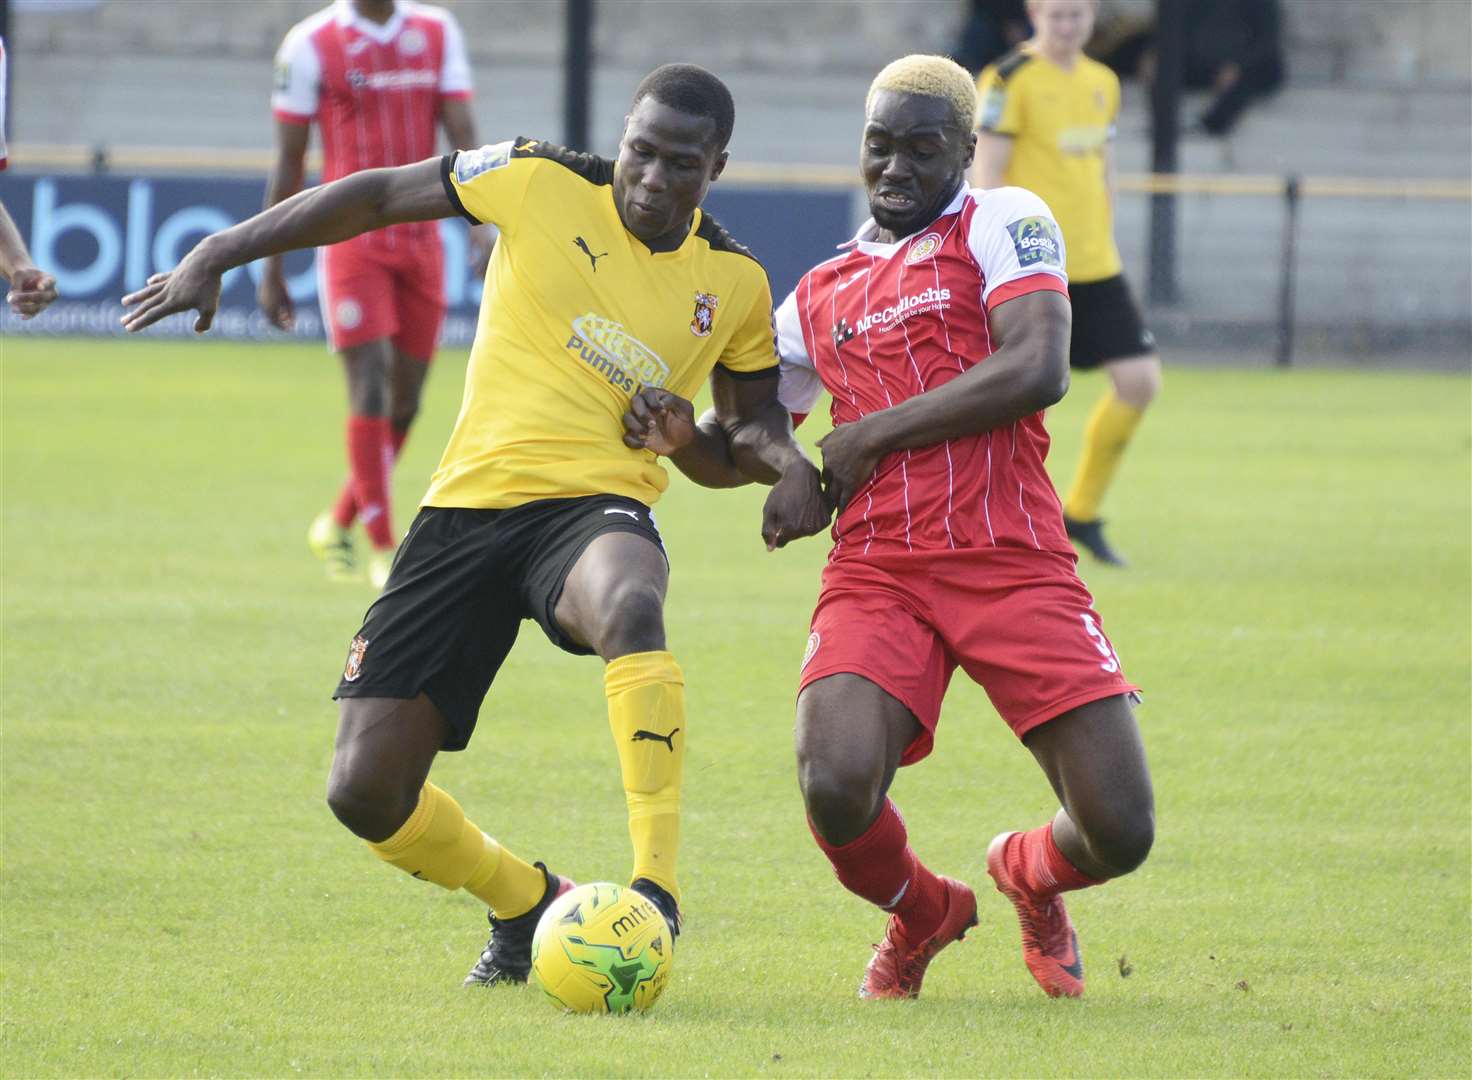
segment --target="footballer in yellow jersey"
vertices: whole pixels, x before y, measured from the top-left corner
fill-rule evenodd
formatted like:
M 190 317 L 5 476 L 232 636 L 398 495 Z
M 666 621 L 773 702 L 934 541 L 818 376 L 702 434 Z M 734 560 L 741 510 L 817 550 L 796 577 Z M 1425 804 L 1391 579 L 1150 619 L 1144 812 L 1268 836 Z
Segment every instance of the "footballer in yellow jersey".
M 652 505 L 669 482 L 653 453 L 624 446 L 621 419 L 636 389 L 649 386 L 692 398 L 717 364 L 733 378 L 769 377 L 775 364 L 769 282 L 759 262 L 699 209 L 677 249 L 654 253 L 624 227 L 613 194 L 614 163 L 529 138 L 520 138 L 446 158 L 445 190 L 471 223 L 495 223 L 502 238 L 492 257 L 468 370 L 464 403 L 424 505 L 499 509 L 547 498 L 617 493 Z
M 1127 444 L 1161 385 L 1161 369 L 1154 343 L 1126 283 L 1113 233 L 1113 140 L 1121 87 L 1112 71 L 1082 53 L 1093 27 L 1096 0 L 1028 0 L 1027 11 L 1036 35 L 980 74 L 980 118 L 973 182 L 980 187 L 1020 186 L 1041 195 L 1055 214 L 1065 241 L 1073 324 L 1070 364 L 1081 371 L 1103 366 L 1112 387 L 1092 409 L 1075 478 L 1064 501 L 1065 525 L 1071 538 L 1104 563 L 1123 565 L 1124 560 L 1105 538 L 1098 510 Z
M 397 553 L 386 585 L 351 644 L 336 694 L 341 709 L 327 801 L 340 821 L 382 859 L 423 880 L 467 891 L 490 907 L 491 939 L 464 983 L 482 985 L 526 981 L 536 920 L 572 882 L 515 856 L 473 824 L 453 798 L 426 779 L 437 752 L 466 746 L 488 689 L 526 618 L 565 651 L 602 656 L 609 722 L 620 760 L 634 859 L 631 885 L 661 908 L 672 938 L 681 930 L 676 866 L 687 721 L 681 670 L 666 646 L 662 612 L 669 566 L 649 508 L 667 484 L 655 452 L 670 453 L 683 469 L 691 431 L 716 436 L 741 476 L 771 483 L 761 531 L 770 548 L 823 530 L 830 517 L 817 470 L 796 443 L 781 403 L 767 279 L 758 262 L 698 208 L 725 165 L 735 109 L 725 84 L 699 66 L 676 64 L 655 69 L 636 89 L 615 162 L 522 138 L 408 166 L 362 171 L 291 198 L 239 225 L 204 239 L 177 267 L 125 298 L 124 326 L 135 332 L 176 311 L 197 310 L 196 330 L 209 328 L 224 271 L 263 256 L 342 240 L 386 225 L 462 215 L 499 226 L 458 421 L 422 506 Z M 709 376 L 716 407 L 698 425 L 686 400 Z
M 1065 239 L 1070 284 L 1096 282 L 1118 275 L 1123 268 L 1114 238 L 1106 158 L 1120 104 L 1120 85 L 1113 71 L 1082 54 L 1070 70 L 1038 57 L 1035 45 L 1023 45 L 983 71 L 978 82 L 981 131 L 1010 139 L 1010 156 L 1005 169 L 1009 182 L 1035 192 L 1052 208 Z

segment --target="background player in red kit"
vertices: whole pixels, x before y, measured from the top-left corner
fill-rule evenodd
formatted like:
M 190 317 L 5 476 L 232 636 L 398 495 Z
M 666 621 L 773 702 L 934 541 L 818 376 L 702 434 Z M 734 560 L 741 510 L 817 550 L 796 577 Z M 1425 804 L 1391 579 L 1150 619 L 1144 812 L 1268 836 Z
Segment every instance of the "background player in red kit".
M 470 105 L 472 87 L 469 63 L 460 27 L 444 9 L 399 0 L 340 0 L 292 28 L 278 53 L 273 105 L 279 149 L 264 201 L 267 209 L 302 189 L 311 122 L 320 126 L 326 183 L 362 169 L 412 164 L 435 155 L 437 128 L 442 125 L 453 149 L 478 146 Z M 313 521 L 308 539 L 334 579 L 357 577 L 350 527 L 360 520 L 372 548 L 366 570 L 376 588 L 386 580 L 394 549 L 389 476 L 419 406 L 420 394 L 445 313 L 443 255 L 436 221 L 398 224 L 321 250 L 319 281 L 322 310 L 332 348 L 341 354 L 347 379 L 350 417 L 347 422 L 348 475 L 334 506 Z M 288 329 L 295 318 L 279 256 L 267 259 L 258 300 L 273 324 Z M 473 256 L 482 269 L 490 241 L 483 226 L 473 236 Z
M 20 232 L 4 206 L 0 203 L 0 274 L 9 284 L 5 299 L 14 313 L 23 319 L 29 319 L 40 313 L 57 298 L 55 277 L 35 266 Z M 0 172 L 8 167 L 8 149 L 5 137 L 7 64 L 5 40 L 0 36 Z
M 1043 465 L 1049 441 L 1041 416 L 1067 389 L 1070 317 L 1061 235 L 1045 203 L 1023 189 L 971 190 L 963 183 L 975 147 L 973 88 L 965 70 L 946 58 L 911 55 L 881 70 L 868 95 L 860 164 L 873 217 L 836 257 L 811 270 L 777 311 L 783 404 L 804 415 L 827 388 L 835 429 L 821 441 L 828 490 L 840 511 L 802 668 L 797 727 L 799 778 L 813 833 L 844 887 L 892 913 L 860 987 L 861 997 L 915 997 L 932 956 L 978 921 L 973 890 L 926 868 L 909 847 L 905 824 L 887 794 L 896 769 L 928 755 L 945 690 L 957 665 L 984 687 L 997 710 L 1041 765 L 1063 806 L 1048 825 L 996 837 L 986 854 L 987 869 L 1020 918 L 1025 964 L 1049 995 L 1081 995 L 1084 981 L 1075 935 L 1059 894 L 1129 872 L 1145 859 L 1153 839 L 1153 795 L 1128 683 L 1075 566 L 1058 499 Z M 734 484 L 713 425 L 703 419 L 698 437 L 672 459 L 700 483 Z M 662 415 L 685 407 L 655 391 L 638 400 L 626 424 L 634 441 L 679 430 Z

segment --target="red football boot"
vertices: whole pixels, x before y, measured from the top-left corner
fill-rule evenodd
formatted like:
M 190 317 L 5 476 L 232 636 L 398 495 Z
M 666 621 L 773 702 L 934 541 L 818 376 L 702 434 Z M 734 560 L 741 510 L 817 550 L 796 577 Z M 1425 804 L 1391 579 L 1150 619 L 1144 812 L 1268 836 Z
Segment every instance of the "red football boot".
M 941 949 L 955 941 L 963 940 L 967 930 L 978 923 L 976 898 L 972 890 L 962 883 L 940 875 L 946 893 L 947 905 L 941 924 L 932 935 L 917 945 L 912 945 L 905 937 L 896 917 L 890 916 L 883 942 L 876 946 L 859 989 L 859 997 L 867 999 L 892 998 L 914 998 L 918 996 L 928 964 Z
M 1083 970 L 1075 931 L 1060 895 L 1040 896 L 1027 889 L 1022 871 L 1020 845 L 1016 841 L 1022 833 L 1012 832 L 998 835 L 989 846 L 986 858 L 987 869 L 997 888 L 1014 906 L 1020 923 L 1024 958 L 1027 968 L 1042 988 L 1051 996 L 1080 997 L 1084 990 Z

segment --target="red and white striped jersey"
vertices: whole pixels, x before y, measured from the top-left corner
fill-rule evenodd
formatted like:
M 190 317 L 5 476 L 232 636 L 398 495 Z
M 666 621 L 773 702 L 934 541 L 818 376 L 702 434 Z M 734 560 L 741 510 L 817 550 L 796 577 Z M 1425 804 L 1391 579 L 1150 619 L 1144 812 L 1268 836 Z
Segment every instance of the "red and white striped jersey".
M 1005 301 L 1037 290 L 1067 291 L 1061 235 L 1047 205 L 1033 193 L 1013 186 L 986 191 L 963 187 L 938 218 L 912 235 L 889 245 L 872 239 L 878 229 L 871 219 L 837 256 L 810 270 L 778 309 L 775 320 L 782 365 L 780 398 L 796 416 L 810 412 L 824 388 L 830 393 L 833 424 L 848 423 L 940 386 L 982 362 L 993 352 L 987 314 Z M 887 455 L 835 523 L 833 559 L 885 552 L 1015 546 L 1072 554 L 1063 528 L 1060 504 L 1044 466 L 1049 440 L 1040 412 L 998 429 Z
M 389 21 L 382 25 L 359 15 L 349 0 L 341 0 L 297 24 L 287 35 L 277 55 L 272 107 L 277 120 L 319 125 L 324 162 L 324 183 L 364 169 L 410 164 L 435 155 L 442 100 L 447 98 L 470 99 L 472 88 L 470 67 L 462 32 L 453 17 L 441 8 L 399 0 Z M 373 246 L 393 248 L 398 240 L 436 236 L 434 222 L 402 224 L 371 234 Z
M 8 164 L 8 150 L 5 135 L 5 130 L 7 117 L 6 110 L 7 60 L 4 38 L 0 36 L 0 170 L 4 170 Z

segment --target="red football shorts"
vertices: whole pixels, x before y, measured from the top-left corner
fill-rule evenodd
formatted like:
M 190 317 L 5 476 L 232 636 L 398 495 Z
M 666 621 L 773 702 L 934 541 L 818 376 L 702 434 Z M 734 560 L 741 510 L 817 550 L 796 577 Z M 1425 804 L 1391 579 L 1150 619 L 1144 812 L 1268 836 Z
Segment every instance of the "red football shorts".
M 399 239 L 396 250 L 387 249 L 376 236 L 373 247 L 351 241 L 321 249 L 320 282 L 322 309 L 331 347 L 337 352 L 387 337 L 402 354 L 427 363 L 433 356 L 446 311 L 442 247 L 437 236 L 426 242 L 409 243 Z
M 874 683 L 908 707 L 924 729 L 901 757 L 905 766 L 929 755 L 945 692 L 956 666 L 984 688 L 994 706 L 1018 737 L 1062 713 L 1092 701 L 1139 690 L 1125 679 L 1090 595 L 1074 570 L 1074 559 L 1061 554 L 1018 549 L 984 549 L 880 555 L 831 561 L 825 568 L 802 669 L 800 689 L 826 676 L 852 672 Z

